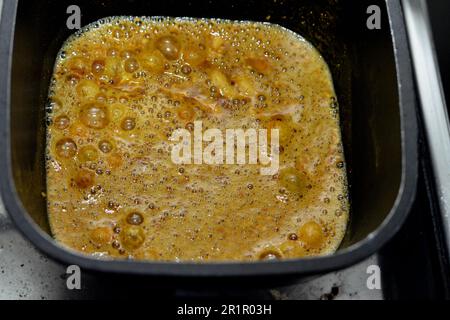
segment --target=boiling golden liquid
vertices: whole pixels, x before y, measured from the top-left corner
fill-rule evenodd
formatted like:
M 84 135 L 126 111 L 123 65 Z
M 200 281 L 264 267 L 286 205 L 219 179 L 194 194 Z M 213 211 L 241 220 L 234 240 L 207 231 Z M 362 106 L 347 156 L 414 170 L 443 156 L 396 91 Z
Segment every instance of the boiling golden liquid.
M 346 177 L 336 97 L 328 67 L 317 51 L 301 37 L 276 25 L 213 20 L 113 18 L 93 24 L 66 42 L 56 63 L 50 94 L 52 100 L 48 130 L 47 192 L 50 222 L 55 238 L 69 248 L 96 256 L 173 261 L 211 261 L 292 258 L 329 254 L 337 249 L 345 233 L 349 208 L 347 196 Z M 280 129 L 280 171 L 274 176 L 260 175 L 261 165 L 175 165 L 172 161 L 170 135 L 178 128 L 192 129 L 194 121 L 203 121 L 204 128 Z

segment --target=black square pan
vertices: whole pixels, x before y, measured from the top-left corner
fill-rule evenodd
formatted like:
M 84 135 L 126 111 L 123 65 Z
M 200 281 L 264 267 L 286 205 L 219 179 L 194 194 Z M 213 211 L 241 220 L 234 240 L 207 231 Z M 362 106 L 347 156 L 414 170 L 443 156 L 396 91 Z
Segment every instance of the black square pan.
M 184 277 L 225 277 L 300 276 L 320 273 L 349 266 L 373 254 L 398 231 L 407 216 L 415 194 L 418 169 L 416 109 L 409 54 L 401 6 L 398 0 L 374 1 L 314 0 L 248 0 L 186 1 L 168 0 L 155 2 L 146 0 L 96 1 L 49 0 L 37 1 L 9 0 L 4 2 L 0 30 L 0 178 L 1 193 L 7 210 L 17 226 L 34 245 L 48 255 L 66 264 L 75 264 L 85 269 L 110 273 Z M 66 28 L 67 6 L 78 4 L 83 12 L 83 25 L 113 15 L 211 17 L 244 20 L 265 21 L 270 15 L 270 20 L 301 34 L 318 48 L 330 65 L 341 107 L 342 129 L 351 185 L 352 219 L 345 241 L 336 254 L 324 257 L 274 262 L 200 264 L 196 263 L 164 263 L 128 261 L 101 261 L 70 251 L 56 243 L 49 234 L 45 200 L 40 194 L 45 191 L 45 123 L 44 118 L 48 86 L 57 52 L 71 32 Z M 367 8 L 374 3 L 380 7 L 383 21 L 381 30 L 370 30 L 366 28 Z

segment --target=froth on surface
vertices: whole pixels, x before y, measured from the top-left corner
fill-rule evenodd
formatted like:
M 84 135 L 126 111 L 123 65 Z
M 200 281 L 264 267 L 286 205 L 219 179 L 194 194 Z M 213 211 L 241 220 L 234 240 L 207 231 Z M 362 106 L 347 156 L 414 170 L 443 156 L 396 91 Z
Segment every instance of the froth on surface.
M 272 24 L 221 20 L 117 17 L 104 19 L 87 27 L 64 44 L 57 61 L 50 90 L 51 106 L 49 113 L 47 160 L 47 189 L 49 218 L 55 238 L 66 246 L 93 256 L 172 261 L 205 261 L 283 259 L 330 254 L 337 249 L 345 233 L 349 211 L 347 184 L 336 97 L 329 69 L 320 54 L 305 40 L 293 32 Z M 171 160 L 170 133 L 179 128 L 192 129 L 193 121 L 202 121 L 205 128 L 280 129 L 280 172 L 273 176 L 261 176 L 259 165 L 175 165 Z

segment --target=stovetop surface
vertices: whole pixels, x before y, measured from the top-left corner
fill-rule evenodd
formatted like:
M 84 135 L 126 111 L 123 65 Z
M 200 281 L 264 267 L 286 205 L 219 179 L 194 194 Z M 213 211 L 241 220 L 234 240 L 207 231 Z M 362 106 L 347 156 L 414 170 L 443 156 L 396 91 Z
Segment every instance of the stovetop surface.
M 401 229 L 396 235 L 379 253 L 379 262 L 383 272 L 383 291 L 385 299 L 450 299 L 450 274 L 449 253 L 445 243 L 442 223 L 435 192 L 434 183 L 426 142 L 421 134 L 419 144 L 420 164 L 416 198 L 407 220 Z

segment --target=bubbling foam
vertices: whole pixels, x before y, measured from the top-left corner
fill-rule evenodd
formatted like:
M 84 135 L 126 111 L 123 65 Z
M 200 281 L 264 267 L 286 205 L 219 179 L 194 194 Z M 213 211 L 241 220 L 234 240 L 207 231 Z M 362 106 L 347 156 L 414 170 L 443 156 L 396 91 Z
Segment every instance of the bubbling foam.
M 338 105 L 329 69 L 320 54 L 302 37 L 282 27 L 266 23 L 205 19 L 151 17 L 113 17 L 100 20 L 86 27 L 66 41 L 58 56 L 49 92 L 47 140 L 47 192 L 49 219 L 55 238 L 68 247 L 94 256 L 172 261 L 209 261 L 285 259 L 331 254 L 337 249 L 345 234 L 349 213 L 346 172 L 340 133 Z M 260 176 L 261 165 L 176 165 L 171 160 L 171 135 L 178 129 L 194 130 L 196 121 L 202 121 L 206 129 L 278 129 L 280 134 L 280 172 L 272 176 Z

